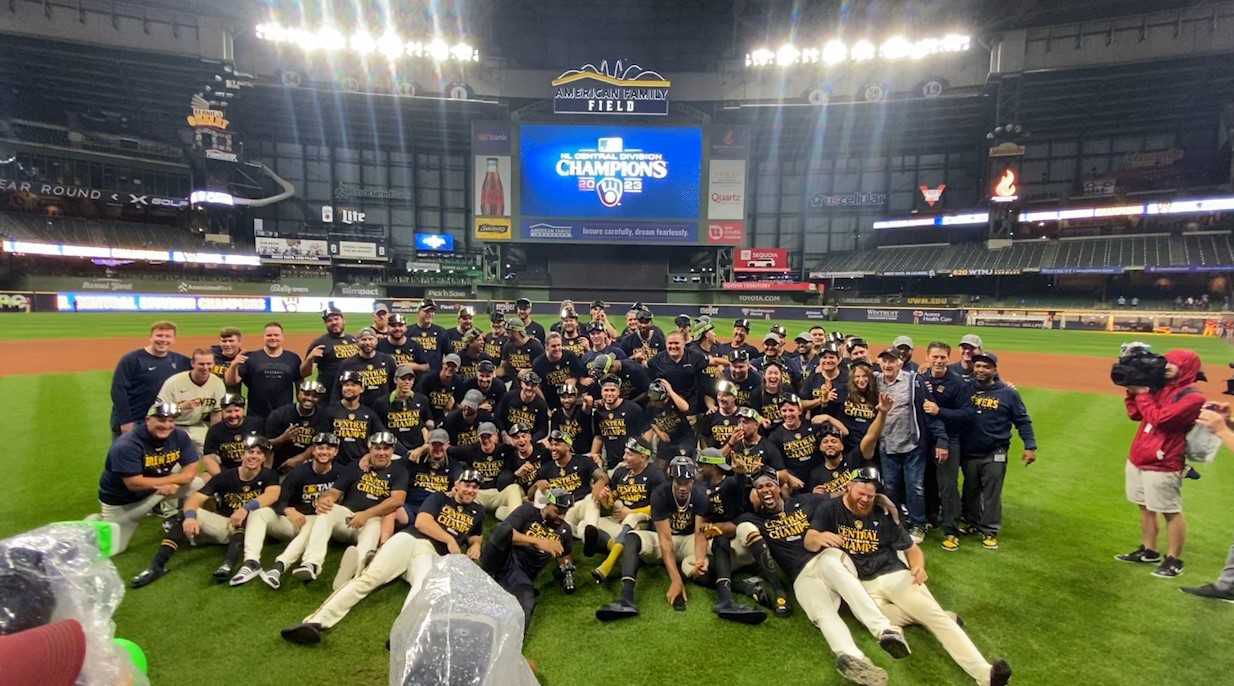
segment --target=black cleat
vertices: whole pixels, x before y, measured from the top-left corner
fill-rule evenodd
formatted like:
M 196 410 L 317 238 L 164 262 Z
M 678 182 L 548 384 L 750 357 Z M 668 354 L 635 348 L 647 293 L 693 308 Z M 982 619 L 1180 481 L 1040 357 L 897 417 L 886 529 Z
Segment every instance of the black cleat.
M 154 565 L 134 576 L 130 582 L 133 589 L 137 589 L 146 586 L 160 578 L 167 573 L 167 567 Z
M 287 641 L 301 645 L 314 645 L 321 642 L 322 629 L 320 624 L 312 623 L 303 623 L 284 629 L 280 632 L 282 637 Z
M 903 659 L 909 655 L 911 651 L 904 637 L 902 630 L 893 627 L 883 631 L 878 640 L 880 647 L 895 659 Z
M 230 580 L 233 575 L 234 571 L 231 564 L 224 562 L 212 573 L 212 577 L 215 582 L 226 582 Z
M 720 618 L 744 624 L 755 625 L 762 623 L 766 619 L 767 615 L 765 611 L 730 601 L 728 602 L 718 602 L 713 606 L 713 610 Z
M 733 580 L 733 590 L 741 594 L 749 597 L 762 606 L 769 608 L 773 608 L 773 603 L 765 582 L 759 577 L 746 577 Z
M 1229 590 L 1223 591 L 1211 583 L 1196 587 L 1181 587 L 1179 591 L 1195 596 L 1212 599 L 1234 604 L 1234 591 Z
M 572 594 L 576 591 L 575 574 L 576 568 L 574 564 L 570 563 L 559 568 L 559 573 L 558 577 L 561 589 L 566 594 Z
M 792 606 L 790 601 L 787 596 L 777 596 L 772 600 L 773 612 L 779 617 L 784 618 L 790 616 L 792 611 Z
M 1121 554 L 1115 556 L 1115 560 L 1132 563 L 1155 564 L 1162 562 L 1162 557 L 1160 553 L 1156 551 L 1147 549 L 1142 545 L 1129 553 Z
M 685 612 L 687 604 L 685 598 L 681 596 L 679 596 L 673 600 L 672 606 L 674 610 L 680 612 Z
M 597 552 L 597 547 L 599 530 L 594 526 L 587 525 L 584 530 L 584 545 L 583 552 L 585 557 L 593 557 Z
M 847 682 L 861 686 L 885 686 L 888 682 L 888 676 L 886 672 L 872 663 L 867 659 L 850 655 L 842 654 L 837 657 L 835 665 L 837 671 Z
M 635 605 L 620 600 L 604 606 L 596 611 L 596 617 L 601 621 L 611 621 L 615 620 L 636 617 L 639 613 Z
M 1010 682 L 1012 674 L 1012 670 L 1006 660 L 999 659 L 991 664 L 990 682 L 990 686 L 1004 686 Z

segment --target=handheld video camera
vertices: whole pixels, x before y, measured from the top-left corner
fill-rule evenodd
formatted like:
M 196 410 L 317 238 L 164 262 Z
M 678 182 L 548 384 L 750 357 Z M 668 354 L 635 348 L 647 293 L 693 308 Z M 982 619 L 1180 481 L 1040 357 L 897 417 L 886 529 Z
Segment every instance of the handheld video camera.
M 1136 341 L 1122 344 L 1118 360 L 1112 366 L 1110 375 L 1113 383 L 1121 387 L 1142 386 L 1155 391 L 1165 386 L 1166 360 L 1164 356 L 1153 353 L 1149 344 Z

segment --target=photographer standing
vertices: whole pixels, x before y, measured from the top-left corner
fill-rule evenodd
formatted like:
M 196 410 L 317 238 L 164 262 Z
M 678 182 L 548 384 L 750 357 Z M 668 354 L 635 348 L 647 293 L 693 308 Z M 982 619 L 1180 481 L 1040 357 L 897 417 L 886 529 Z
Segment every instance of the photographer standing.
M 1203 395 L 1193 387 L 1201 368 L 1200 357 L 1190 350 L 1173 350 L 1165 353 L 1164 384 L 1156 390 L 1147 386 L 1126 386 L 1125 404 L 1129 418 L 1140 423 L 1130 449 L 1129 459 L 1125 469 L 1125 486 L 1127 499 L 1139 506 L 1142 537 L 1141 545 L 1129 553 L 1116 556 L 1119 561 L 1137 563 L 1161 563 L 1152 575 L 1167 578 L 1179 576 L 1183 570 L 1182 552 L 1186 531 L 1182 507 L 1181 489 L 1186 468 L 1184 458 L 1187 434 L 1194 424 L 1205 402 Z M 1164 559 L 1157 550 L 1158 530 L 1158 513 L 1166 519 L 1167 549 Z

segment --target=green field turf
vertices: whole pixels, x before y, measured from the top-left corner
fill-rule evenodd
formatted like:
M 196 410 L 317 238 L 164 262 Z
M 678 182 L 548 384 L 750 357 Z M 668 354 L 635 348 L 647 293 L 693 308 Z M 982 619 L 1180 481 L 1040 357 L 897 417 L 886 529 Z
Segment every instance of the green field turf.
M 1111 557 L 1138 543 L 1137 515 L 1122 495 L 1122 464 L 1133 429 L 1116 397 L 1022 389 L 1042 444 L 1037 465 L 1009 469 L 1002 550 L 990 553 L 968 538 L 958 553 L 941 552 L 935 533 L 925 543 L 931 589 L 945 607 L 962 614 L 974 640 L 986 655 L 1007 657 L 1016 672 L 1015 684 L 1141 684 L 1158 686 L 1229 683 L 1228 638 L 1234 630 L 1234 606 L 1203 601 L 1178 593 L 1177 586 L 1207 582 L 1218 571 L 1234 530 L 1229 494 L 1234 487 L 1234 467 L 1224 452 L 1199 482 L 1186 483 L 1190 531 L 1183 579 L 1170 581 L 1149 577 L 1150 569 L 1116 562 Z M 308 588 L 293 580 L 276 593 L 258 582 L 236 589 L 212 585 L 208 576 L 221 559 L 221 547 L 182 551 L 172 562 L 172 574 L 148 588 L 128 593 L 116 617 L 118 635 L 134 639 L 149 652 L 153 684 L 281 684 L 293 679 L 344 675 L 348 684 L 384 684 L 388 658 L 381 645 L 407 591 L 399 580 L 365 601 L 315 649 L 283 643 L 277 631 L 304 618 L 329 592 L 329 574 Z M 592 613 L 618 591 L 582 582 L 576 595 L 566 597 L 548 581 L 524 652 L 540 665 L 546 685 L 679 683 L 683 685 L 838 684 L 824 641 L 799 610 L 789 620 L 770 619 L 758 628 L 729 625 L 712 617 L 708 590 L 689 585 L 691 604 L 686 614 L 674 613 L 665 603 L 663 570 L 644 568 L 638 593 L 643 616 L 617 625 L 600 625 Z M 96 509 L 96 485 L 108 442 L 108 372 L 0 377 L 9 490 L 0 501 L 0 538 L 52 521 L 78 518 Z M 895 663 L 850 619 L 858 644 L 891 674 L 892 684 L 971 684 L 926 631 L 909 629 L 912 657 Z M 1121 340 L 1103 333 L 982 330 L 989 346 L 1005 350 L 1057 350 L 1062 344 L 1100 355 Z M 149 317 L 49 315 L 43 328 L 80 336 L 141 334 Z M 158 541 L 156 521 L 149 520 L 116 564 L 125 580 L 145 566 Z M 851 329 L 882 339 L 907 329 L 918 339 L 959 337 L 959 329 L 872 326 Z M 207 332 L 238 317 L 214 317 L 179 317 L 183 326 Z M 1218 342 L 1186 337 L 1184 343 L 1207 354 L 1225 350 Z M 315 330 L 320 323 L 306 316 L 304 329 Z M 593 562 L 581 562 L 582 581 Z M 6 336 L 25 324 L 5 326 Z
M 1109 357 L 1116 355 L 1120 342 L 1142 339 L 1161 351 L 1174 347 L 1190 347 L 1208 361 L 1234 360 L 1234 348 L 1221 339 L 1182 335 L 1138 334 L 1068 330 L 1053 331 L 952 326 L 869 323 L 823 322 L 825 328 L 867 337 L 874 342 L 887 343 L 898 334 L 911 335 L 919 349 L 932 340 L 944 340 L 954 345 L 964 333 L 975 332 L 981 335 L 988 349 L 1000 352 L 1016 351 Z M 32 313 L 4 316 L 0 340 L 20 340 L 58 338 L 145 336 L 151 322 L 164 317 L 155 314 L 103 313 Z M 177 323 L 180 335 L 214 335 L 224 326 L 239 326 L 253 341 L 259 336 L 262 325 L 273 318 L 268 314 L 168 314 L 167 318 Z M 289 333 L 320 332 L 322 327 L 319 316 L 311 314 L 286 314 L 272 317 L 280 321 Z M 774 321 L 753 320 L 751 337 L 755 346 Z M 348 315 L 349 329 L 354 332 L 369 321 L 367 314 Z M 814 323 L 784 321 L 791 338 Z M 731 320 L 717 320 L 717 334 L 726 340 L 731 334 Z M 673 326 L 671 316 L 657 316 L 656 323 L 667 330 Z M 443 314 L 436 321 L 447 328 L 453 324 L 453 318 Z M 548 316 L 536 316 L 547 327 L 554 319 Z M 487 330 L 489 324 L 481 318 L 476 319 L 480 328 Z

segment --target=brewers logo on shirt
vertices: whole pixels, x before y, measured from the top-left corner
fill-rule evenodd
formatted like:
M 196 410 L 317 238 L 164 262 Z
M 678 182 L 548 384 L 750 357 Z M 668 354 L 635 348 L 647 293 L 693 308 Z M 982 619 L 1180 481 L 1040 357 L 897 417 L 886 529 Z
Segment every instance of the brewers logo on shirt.
M 177 450 L 165 451 L 165 452 L 160 449 L 153 453 L 145 453 L 143 457 L 143 475 L 148 476 L 159 477 L 166 476 L 172 473 L 173 468 L 178 464 L 181 458 L 181 451 Z
M 997 411 L 1000 406 L 1000 401 L 998 397 L 979 394 L 974 394 L 971 399 L 973 404 L 979 411 L 986 410 Z

